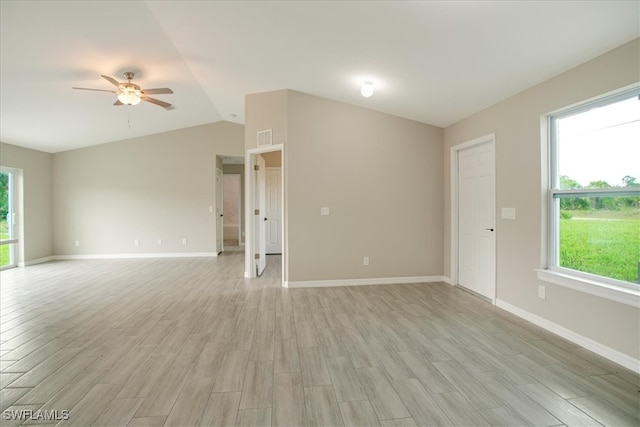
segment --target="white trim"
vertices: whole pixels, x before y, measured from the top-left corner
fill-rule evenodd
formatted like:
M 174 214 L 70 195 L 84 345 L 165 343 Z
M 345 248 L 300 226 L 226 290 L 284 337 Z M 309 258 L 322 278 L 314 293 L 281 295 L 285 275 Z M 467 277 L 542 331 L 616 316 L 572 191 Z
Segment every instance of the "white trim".
M 495 304 L 499 307 L 513 314 L 568 340 L 581 346 L 599 355 L 620 365 L 637 373 L 640 373 L 640 360 L 611 348 L 579 334 L 555 323 L 541 317 L 521 309 L 502 300 L 497 299 Z
M 326 280 L 304 281 L 289 281 L 285 282 L 285 287 L 292 288 L 303 288 L 326 287 L 359 286 L 375 285 L 398 284 L 424 283 L 441 282 L 445 281 L 445 276 L 417 276 L 415 277 L 401 277 L 379 278 L 355 279 Z
M 259 154 L 276 151 L 284 150 L 284 144 L 274 144 L 274 145 L 256 148 L 250 149 L 249 148 L 246 152 L 247 155 L 255 154 Z
M 101 259 L 130 259 L 153 258 L 186 258 L 209 257 L 218 257 L 217 253 L 213 252 L 195 252 L 191 253 L 149 253 L 127 254 L 95 254 L 73 255 L 58 255 L 50 256 L 19 263 L 17 267 L 26 267 L 58 260 L 78 260 Z
M 72 260 L 95 259 L 126 259 L 149 258 L 179 258 L 212 257 L 216 257 L 219 255 L 214 252 L 189 252 L 187 253 L 140 253 L 118 254 L 94 254 L 72 255 L 57 255 L 50 257 L 50 260 Z
M 442 281 L 452 286 L 455 286 L 455 284 L 452 278 L 447 276 L 443 276 L 443 277 Z
M 20 267 L 24 267 L 28 266 L 35 265 L 52 261 L 56 259 L 54 256 L 47 256 L 49 257 L 45 257 L 28 261 L 22 262 L 21 262 L 17 265 Z
M 600 281 L 581 277 L 576 275 L 570 274 L 548 269 L 536 269 L 537 277 L 540 280 L 558 285 L 623 304 L 629 305 L 636 308 L 640 308 L 640 289 L 633 289 L 611 284 L 607 284 Z
M 458 235 L 459 233 L 458 220 L 458 157 L 460 151 L 485 143 L 492 143 L 494 150 L 494 202 L 497 207 L 496 166 L 496 134 L 492 133 L 460 144 L 455 145 L 450 148 L 450 216 L 451 241 L 450 244 L 450 275 L 448 283 L 454 285 L 458 285 Z M 497 295 L 497 236 L 494 248 L 494 258 L 496 262 L 495 275 L 495 288 L 493 301 L 495 304 L 495 295 Z M 494 228 L 497 226 L 497 217 L 494 211 L 494 217 L 496 221 Z

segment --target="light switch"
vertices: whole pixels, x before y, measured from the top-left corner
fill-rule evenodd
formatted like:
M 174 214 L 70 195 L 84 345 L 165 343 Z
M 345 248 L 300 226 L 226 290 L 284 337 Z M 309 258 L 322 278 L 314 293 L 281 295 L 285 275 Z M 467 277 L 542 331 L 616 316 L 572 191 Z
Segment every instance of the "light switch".
M 321 207 L 320 214 L 324 216 L 326 216 L 330 215 L 330 208 L 328 207 Z
M 502 208 L 502 219 L 516 219 L 516 208 Z

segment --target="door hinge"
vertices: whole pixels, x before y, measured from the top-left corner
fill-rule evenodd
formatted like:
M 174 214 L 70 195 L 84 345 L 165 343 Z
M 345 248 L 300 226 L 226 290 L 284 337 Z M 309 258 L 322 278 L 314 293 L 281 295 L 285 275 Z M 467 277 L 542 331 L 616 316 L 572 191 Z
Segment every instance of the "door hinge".
M 254 171 L 259 171 L 260 168 L 259 165 L 255 164 L 257 165 L 254 165 Z
M 260 254 L 255 254 L 254 256 L 255 260 L 259 260 L 260 258 Z
M 254 211 L 254 215 L 260 215 L 260 213 L 259 209 L 255 209 Z

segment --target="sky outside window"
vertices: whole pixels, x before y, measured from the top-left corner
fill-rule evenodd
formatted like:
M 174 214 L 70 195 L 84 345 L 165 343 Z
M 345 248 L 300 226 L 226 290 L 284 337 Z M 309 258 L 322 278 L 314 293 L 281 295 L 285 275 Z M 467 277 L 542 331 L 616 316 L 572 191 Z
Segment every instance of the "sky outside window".
M 623 186 L 622 178 L 628 175 L 636 178 L 640 182 L 640 101 L 637 95 L 628 99 L 557 120 L 559 147 L 559 175 L 568 177 L 578 182 L 581 186 L 586 187 L 593 181 L 605 181 L 612 186 Z

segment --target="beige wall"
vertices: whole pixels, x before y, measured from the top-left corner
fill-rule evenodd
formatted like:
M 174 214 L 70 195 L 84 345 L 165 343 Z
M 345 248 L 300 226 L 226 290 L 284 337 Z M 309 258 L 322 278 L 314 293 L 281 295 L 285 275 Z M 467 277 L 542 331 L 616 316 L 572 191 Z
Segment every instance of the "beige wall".
M 286 144 L 287 220 L 290 281 L 450 275 L 450 147 L 490 133 L 496 133 L 497 185 L 497 207 L 517 207 L 517 221 L 497 220 L 497 299 L 632 357 L 640 358 L 640 310 L 547 283 L 547 300 L 538 300 L 535 269 L 541 267 L 542 224 L 540 115 L 640 81 L 639 58 L 640 44 L 637 40 L 489 108 L 444 130 L 412 121 L 287 90 L 246 96 L 246 126 L 222 122 L 50 155 L 1 143 L 1 165 L 23 169 L 25 190 L 25 261 L 56 255 L 204 252 L 215 252 L 215 218 L 208 208 L 215 205 L 216 154 L 243 155 L 243 149 L 256 148 L 256 131 L 272 128 L 274 144 Z M 319 216 L 321 206 L 331 207 L 331 216 Z M 363 255 L 371 258 L 371 266 L 362 266 Z M 185 236 L 189 246 L 180 244 Z
M 640 359 L 640 316 L 638 308 L 616 303 L 580 292 L 538 281 L 534 270 L 544 266 L 541 259 L 544 230 L 542 208 L 541 115 L 638 82 L 640 78 L 640 43 L 638 39 L 585 64 L 536 86 L 445 129 L 444 171 L 445 183 L 444 223 L 445 227 L 444 252 L 444 273 L 450 277 L 450 147 L 492 133 L 496 133 L 497 213 L 504 207 L 516 207 L 517 220 L 497 220 L 497 298 L 520 309 L 545 319 L 632 357 Z M 546 301 L 537 297 L 538 284 L 546 285 Z
M 0 142 L 0 162 L 2 166 L 14 168 L 22 170 L 23 186 L 23 240 L 24 258 L 18 261 L 28 263 L 35 260 L 50 257 L 53 253 L 52 208 L 52 192 L 51 181 L 52 159 L 51 154 L 6 144 Z
M 443 256 L 442 211 L 443 194 L 442 157 L 443 130 L 432 126 L 288 90 L 287 99 L 287 141 L 285 150 L 286 162 L 289 274 L 289 282 L 304 281 L 407 277 L 442 275 Z M 330 216 L 320 216 L 320 207 L 330 207 Z M 363 256 L 370 257 L 370 266 L 363 266 Z
M 269 129 L 272 129 L 272 139 L 273 145 L 286 143 L 287 137 L 287 96 L 289 91 L 284 90 L 269 92 L 245 96 L 245 150 L 257 148 L 257 132 Z
M 54 255 L 65 255 L 179 253 L 189 252 L 204 253 L 215 253 L 215 216 L 208 208 L 215 205 L 215 183 L 217 155 L 242 155 L 244 143 L 243 126 L 227 122 L 220 122 L 81 149 L 53 154 L 54 236 Z M 182 238 L 188 238 L 188 246 L 182 246 Z M 76 240 L 80 241 L 80 248 L 73 245 Z M 134 246 L 134 239 L 139 239 L 139 246 Z M 156 239 L 162 239 L 163 243 L 160 247 Z

